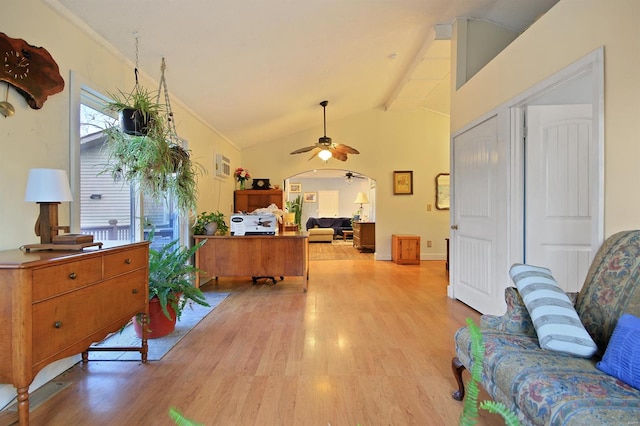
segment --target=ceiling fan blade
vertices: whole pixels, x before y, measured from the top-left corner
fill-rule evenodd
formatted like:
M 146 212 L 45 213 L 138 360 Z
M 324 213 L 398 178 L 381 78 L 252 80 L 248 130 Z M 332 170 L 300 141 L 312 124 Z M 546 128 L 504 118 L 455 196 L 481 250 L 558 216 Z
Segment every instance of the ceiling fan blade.
M 320 148 L 316 147 L 315 146 L 315 151 L 313 152 L 312 153 L 311 157 L 308 159 L 309 161 L 316 157 L 321 150 Z
M 359 151 L 347 145 L 341 144 L 336 144 L 334 149 L 337 149 L 349 154 L 359 154 Z
M 315 145 L 314 146 L 310 146 L 298 149 L 290 153 L 291 154 L 297 154 L 306 152 L 310 151 L 315 148 L 317 148 Z
M 342 161 L 346 161 L 347 159 L 347 155 L 346 153 L 336 149 L 333 149 L 332 152 L 332 157 L 335 159 Z

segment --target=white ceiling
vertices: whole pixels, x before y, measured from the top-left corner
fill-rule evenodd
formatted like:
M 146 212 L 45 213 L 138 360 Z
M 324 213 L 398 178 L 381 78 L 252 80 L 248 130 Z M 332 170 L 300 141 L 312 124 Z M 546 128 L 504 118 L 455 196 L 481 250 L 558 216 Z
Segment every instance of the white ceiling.
M 64 15 L 79 23 L 134 62 L 137 36 L 139 43 L 139 69 L 155 79 L 159 80 L 161 58 L 166 57 L 166 78 L 172 102 L 180 101 L 239 147 L 243 148 L 277 140 L 281 137 L 314 128 L 322 135 L 322 109 L 318 103 L 328 99 L 327 122 L 376 108 L 425 108 L 449 115 L 449 41 L 435 41 L 435 24 L 451 24 L 457 16 L 488 20 L 520 32 L 559 0 L 199 0 L 42 0 Z

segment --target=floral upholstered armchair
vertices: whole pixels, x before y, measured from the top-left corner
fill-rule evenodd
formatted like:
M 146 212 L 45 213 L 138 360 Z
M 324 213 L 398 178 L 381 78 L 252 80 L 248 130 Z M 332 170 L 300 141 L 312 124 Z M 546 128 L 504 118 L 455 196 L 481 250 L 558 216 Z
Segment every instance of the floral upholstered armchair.
M 627 326 L 627 317 L 634 318 L 635 324 L 640 322 L 640 283 L 640 231 L 624 231 L 609 237 L 596 254 L 581 292 L 569 295 L 568 304 L 575 304 L 575 313 L 594 344 L 594 356 L 579 356 L 542 348 L 539 339 L 542 323 L 532 320 L 533 313 L 518 289 L 511 287 L 505 290 L 507 313 L 501 317 L 482 316 L 481 330 L 485 345 L 482 385 L 495 401 L 504 403 L 526 425 L 613 425 L 640 424 L 640 327 Z M 463 369 L 471 370 L 472 362 L 469 329 L 465 327 L 458 330 L 455 336 L 456 354 L 452 361 L 452 368 L 459 387 L 453 394 L 454 399 L 463 400 L 465 391 L 462 376 Z M 562 325 L 557 325 L 555 331 L 562 329 Z

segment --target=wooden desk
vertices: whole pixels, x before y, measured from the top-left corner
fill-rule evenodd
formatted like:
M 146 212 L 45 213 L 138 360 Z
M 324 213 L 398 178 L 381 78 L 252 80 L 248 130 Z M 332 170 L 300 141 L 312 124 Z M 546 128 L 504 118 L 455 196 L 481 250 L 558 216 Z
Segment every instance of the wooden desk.
M 303 291 L 307 292 L 308 282 L 308 266 L 309 262 L 308 247 L 308 236 L 304 233 L 286 233 L 276 236 L 210 236 L 198 235 L 194 236 L 196 244 L 205 238 L 207 242 L 195 253 L 195 266 L 206 274 L 206 278 L 229 277 L 301 276 L 304 277 Z M 196 288 L 200 285 L 201 277 L 199 273 L 196 277 Z
M 84 249 L 87 251 L 39 251 L 23 252 L 19 250 L 0 251 L 0 316 L 0 383 L 12 383 L 17 389 L 19 425 L 29 425 L 29 397 L 28 388 L 37 373 L 47 365 L 57 360 L 82 353 L 84 363 L 88 360 L 87 350 L 92 343 L 102 340 L 110 333 L 118 331 L 136 314 L 148 315 L 148 242 L 144 242 L 101 249 Z M 142 362 L 147 360 L 147 340 L 144 332 L 141 347 L 109 348 L 113 350 L 133 350 L 141 352 Z

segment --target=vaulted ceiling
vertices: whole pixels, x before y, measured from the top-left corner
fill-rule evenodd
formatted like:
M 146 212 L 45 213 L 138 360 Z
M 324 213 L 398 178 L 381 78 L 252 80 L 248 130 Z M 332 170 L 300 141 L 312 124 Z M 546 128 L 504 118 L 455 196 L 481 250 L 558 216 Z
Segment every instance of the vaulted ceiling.
M 449 40 L 437 40 L 434 26 L 451 24 L 458 16 L 488 20 L 520 33 L 559 0 L 183 0 L 42 0 L 86 29 L 94 37 L 111 45 L 134 64 L 136 57 L 136 38 L 138 42 L 139 69 L 159 80 L 161 59 L 166 57 L 166 76 L 172 102 L 181 102 L 240 148 L 266 143 L 297 132 L 321 127 L 322 111 L 318 103 L 329 99 L 328 120 L 335 120 L 375 108 L 423 108 L 449 114 Z

